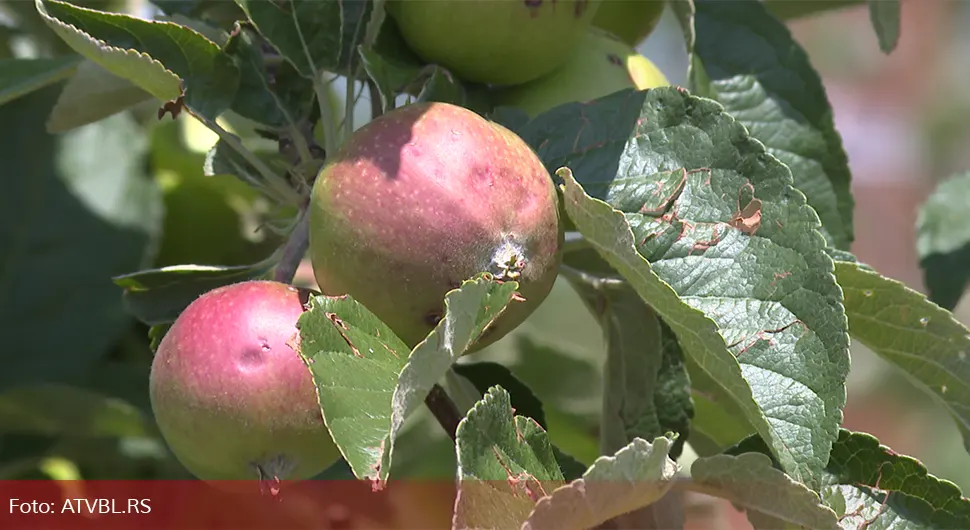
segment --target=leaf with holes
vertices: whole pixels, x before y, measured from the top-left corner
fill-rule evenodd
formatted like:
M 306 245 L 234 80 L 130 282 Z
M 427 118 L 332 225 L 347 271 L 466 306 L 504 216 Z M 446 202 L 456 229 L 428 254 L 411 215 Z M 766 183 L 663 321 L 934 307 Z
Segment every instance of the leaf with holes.
M 74 74 L 80 60 L 78 56 L 67 56 L 56 58 L 24 59 L 0 59 L 0 105 L 4 104 L 39 89 L 67 78 Z
M 74 50 L 118 76 L 128 80 L 162 101 L 180 101 L 193 112 L 213 120 L 229 107 L 238 88 L 239 70 L 216 44 L 195 31 L 175 23 L 146 20 L 122 14 L 110 13 L 77 7 L 57 0 L 35 0 L 38 11 L 47 24 Z
M 598 458 L 582 477 L 551 492 L 548 496 L 539 500 L 522 529 L 527 530 L 547 529 L 552 530 L 582 530 L 593 528 L 613 518 L 650 505 L 664 496 L 671 489 L 678 466 L 668 456 L 672 443 L 671 439 L 660 437 L 650 443 L 638 437 L 612 455 Z
M 704 68 L 695 70 L 695 88 L 697 94 L 715 99 L 757 139 L 765 144 L 767 151 L 791 168 L 796 187 L 806 195 L 808 202 L 820 216 L 823 231 L 832 246 L 846 250 L 854 238 L 852 222 L 854 203 L 850 190 L 850 171 L 840 135 L 835 129 L 832 110 L 820 77 L 813 68 L 806 53 L 794 39 L 786 26 L 769 14 L 763 3 L 757 0 L 734 1 L 729 4 L 712 0 L 698 0 L 696 19 L 698 35 L 695 53 Z
M 235 0 L 258 30 L 300 74 L 309 79 L 315 79 L 323 70 L 345 74 L 354 74 L 360 62 L 357 46 L 365 43 L 368 23 L 373 11 L 373 2 L 369 0 L 348 1 L 334 0 Z
M 232 266 L 181 265 L 141 271 L 117 276 L 113 278 L 114 284 L 123 289 L 123 297 L 127 310 L 142 322 L 150 326 L 172 323 L 189 304 L 204 293 L 224 285 L 262 278 L 267 275 L 276 263 L 276 259 L 270 259 L 252 265 Z
M 529 515 L 537 501 L 563 484 L 564 479 L 545 431 L 533 419 L 513 415 L 509 393 L 498 386 L 490 389 L 459 424 L 456 442 L 459 486 L 455 504 L 453 528 L 518 528 Z
M 865 269 L 854 263 L 836 262 L 836 275 L 845 294 L 845 305 L 848 316 L 850 335 L 881 357 L 894 365 L 921 388 L 929 392 L 945 405 L 963 435 L 964 445 L 970 452 L 970 330 L 954 318 L 953 314 L 926 300 L 925 296 L 899 282 Z
M 929 292 L 930 300 L 952 311 L 962 297 L 970 280 L 970 214 L 966 206 L 970 201 L 970 171 L 949 178 L 941 183 L 920 209 L 917 225 L 917 248 L 923 273 L 923 278 Z
M 445 299 L 445 314 L 425 340 L 412 351 L 382 322 L 368 310 L 349 296 L 339 297 L 318 296 L 311 299 L 311 308 L 300 318 L 301 354 L 309 365 L 318 389 L 324 417 L 336 443 L 359 479 L 386 481 L 391 468 L 393 443 L 404 421 L 423 402 L 429 390 L 504 309 L 518 285 L 513 282 L 499 283 L 483 276 L 464 281 L 460 288 L 449 292 Z
M 821 504 L 818 494 L 773 467 L 771 459 L 763 454 L 751 452 L 738 455 L 719 455 L 695 460 L 691 467 L 691 481 L 682 483 L 683 489 L 726 499 L 748 511 L 748 516 L 756 529 L 783 528 L 786 523 L 814 529 L 838 529 L 838 523 L 834 511 Z
M 715 102 L 693 96 L 681 89 L 667 87 L 643 91 L 622 91 L 589 103 L 564 105 L 545 113 L 519 129 L 519 134 L 533 145 L 548 169 L 564 167 L 566 212 L 591 246 L 636 289 L 674 331 L 686 355 L 738 404 L 745 417 L 769 442 L 787 471 L 810 486 L 816 484 L 842 418 L 848 362 L 848 332 L 841 294 L 817 216 L 793 184 L 790 172 Z

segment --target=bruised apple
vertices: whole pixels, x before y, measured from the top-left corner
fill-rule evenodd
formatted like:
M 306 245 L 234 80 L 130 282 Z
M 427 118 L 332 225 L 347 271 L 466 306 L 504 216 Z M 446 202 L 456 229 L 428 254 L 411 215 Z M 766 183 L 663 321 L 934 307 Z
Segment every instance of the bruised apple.
M 562 256 L 563 233 L 560 225 L 557 198 L 551 177 L 530 147 L 514 133 L 462 107 L 441 103 L 418 103 L 394 110 L 360 128 L 325 166 L 314 183 L 310 209 L 310 254 L 316 282 L 326 295 L 349 294 L 386 323 L 410 348 L 421 342 L 443 316 L 445 294 L 479 272 L 490 272 L 498 280 L 516 280 L 523 300 L 513 300 L 501 316 L 484 333 L 471 352 L 497 340 L 523 322 L 547 296 L 554 283 Z
M 601 0 L 391 0 L 386 4 L 388 14 L 395 19 L 402 36 L 412 50 L 424 60 L 444 67 L 465 80 L 484 84 L 515 85 L 535 79 L 554 70 L 575 50 L 584 31 L 590 27 Z
M 202 295 L 184 309 L 160 343 L 153 361 L 150 378 L 150 399 L 159 430 L 176 458 L 198 478 L 208 481 L 269 479 L 298 480 L 313 477 L 338 460 L 340 454 L 325 425 L 311 373 L 292 345 L 298 340 L 297 323 L 310 292 L 272 281 L 249 281 L 217 288 Z
M 602 6 L 598 9 L 593 21 L 594 26 L 605 30 L 615 35 L 630 46 L 636 46 L 649 36 L 657 25 L 662 15 L 666 2 L 665 0 L 611 0 L 603 2 Z
M 571 102 L 583 102 L 599 98 L 624 89 L 635 88 L 641 90 L 670 85 L 665 76 L 651 61 L 611 34 L 593 27 L 584 36 L 582 47 L 561 68 L 547 76 L 526 84 L 495 91 L 494 102 L 496 106 L 512 106 L 520 108 L 533 117 L 554 107 Z

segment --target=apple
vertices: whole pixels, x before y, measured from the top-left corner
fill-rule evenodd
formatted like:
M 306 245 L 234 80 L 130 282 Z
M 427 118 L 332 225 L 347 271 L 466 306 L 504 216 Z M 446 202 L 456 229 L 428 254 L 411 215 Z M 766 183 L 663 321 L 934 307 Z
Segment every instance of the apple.
M 593 25 L 614 34 L 630 46 L 636 46 L 648 37 L 658 24 L 666 4 L 666 0 L 610 0 L 604 2 L 595 15 Z
M 292 345 L 299 337 L 296 325 L 310 293 L 281 283 L 268 281 L 247 281 L 217 288 L 202 295 L 183 310 L 160 343 L 153 360 L 149 381 L 151 404 L 159 430 L 175 457 L 196 477 L 208 481 L 272 479 L 299 480 L 316 476 L 341 457 L 325 425 L 311 373 Z
M 423 60 L 446 68 L 464 80 L 483 84 L 512 85 L 528 82 L 552 71 L 560 65 L 578 45 L 584 31 L 589 28 L 601 0 L 389 0 L 386 5 L 388 14 L 394 19 L 406 43 Z
M 641 90 L 670 85 L 665 76 L 651 61 L 611 34 L 592 27 L 585 35 L 582 45 L 562 67 L 550 75 L 520 86 L 496 90 L 493 99 L 495 106 L 511 106 L 520 108 L 533 117 L 557 106 L 572 102 L 584 102 L 606 96 L 620 90 L 634 88 Z
M 497 280 L 517 280 L 523 301 L 513 301 L 470 351 L 475 351 L 499 339 L 524 321 L 549 294 L 561 264 L 563 236 L 554 184 L 548 172 L 529 146 L 515 134 L 467 109 L 446 103 L 417 103 L 393 110 L 356 131 L 321 171 L 313 186 L 309 214 L 310 258 L 318 286 L 327 295 L 350 295 L 381 319 L 411 348 L 423 340 L 444 314 L 444 296 L 464 280 L 482 272 L 492 273 Z

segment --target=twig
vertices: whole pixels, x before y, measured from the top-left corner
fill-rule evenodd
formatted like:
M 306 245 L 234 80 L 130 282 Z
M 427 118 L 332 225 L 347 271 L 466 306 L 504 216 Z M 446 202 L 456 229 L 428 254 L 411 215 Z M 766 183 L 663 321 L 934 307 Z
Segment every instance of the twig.
M 341 144 L 350 137 L 354 130 L 354 111 L 356 104 L 356 98 L 354 91 L 356 80 L 356 76 L 352 74 L 345 77 L 346 83 L 345 98 L 344 121 L 344 128 L 340 142 Z
M 366 82 L 369 94 L 371 106 L 371 120 L 377 119 L 379 117 L 383 114 L 383 103 L 377 85 L 372 79 L 368 78 Z
M 605 277 L 597 276 L 575 268 L 565 265 L 560 265 L 560 274 L 566 279 L 586 284 L 598 289 L 607 288 L 614 288 L 626 286 L 627 282 L 621 278 Z
M 336 151 L 338 143 L 336 136 L 335 122 L 330 102 L 330 90 L 329 83 L 322 78 L 323 73 L 314 78 L 313 84 L 320 111 L 320 119 L 322 123 L 324 132 L 324 149 L 328 156 L 332 156 Z
M 285 204 L 299 204 L 303 198 L 290 185 L 288 181 L 278 175 L 272 170 L 260 159 L 242 144 L 239 138 L 222 128 L 216 121 L 197 114 L 192 114 L 211 130 L 217 134 L 221 140 L 234 150 L 247 162 L 254 168 L 276 194 L 276 198 Z
M 309 232 L 309 217 L 308 212 L 309 196 L 300 209 L 295 226 L 282 249 L 280 260 L 274 271 L 274 280 L 283 283 L 291 283 L 301 262 L 307 251 L 309 244 L 308 238 Z
M 456 441 L 456 436 L 458 425 L 462 418 L 462 416 L 458 408 L 450 397 L 440 385 L 434 384 L 424 402 L 440 424 L 445 430 L 453 441 Z

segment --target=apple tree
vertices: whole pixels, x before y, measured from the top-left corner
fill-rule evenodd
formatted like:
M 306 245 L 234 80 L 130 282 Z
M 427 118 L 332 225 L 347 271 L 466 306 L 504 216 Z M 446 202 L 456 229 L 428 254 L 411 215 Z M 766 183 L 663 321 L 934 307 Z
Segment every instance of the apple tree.
M 850 169 L 820 76 L 785 24 L 789 18 L 861 1 L 797 2 L 746 0 L 153 0 L 151 4 L 110 0 L 0 0 L 0 110 L 3 125 L 3 368 L 0 372 L 0 475 L 7 478 L 190 478 L 287 495 L 280 482 L 338 478 L 378 489 L 396 481 L 429 476 L 453 482 L 458 494 L 441 500 L 453 528 L 684 528 L 684 492 L 728 499 L 757 528 L 970 528 L 970 499 L 915 459 L 892 451 L 871 434 L 843 429 L 850 340 L 864 344 L 927 390 L 970 441 L 970 331 L 951 314 L 969 279 L 970 177 L 950 178 L 926 204 L 917 227 L 929 298 L 879 273 L 849 252 L 854 236 Z M 633 48 L 653 32 L 666 9 L 678 21 L 687 55 L 684 86 L 674 86 L 656 65 Z M 868 0 L 874 39 L 890 54 L 899 38 L 899 1 Z M 581 343 L 593 353 L 581 359 L 563 352 Z M 537 340 L 536 326 L 563 341 Z M 93 444 L 106 438 L 141 443 Z

